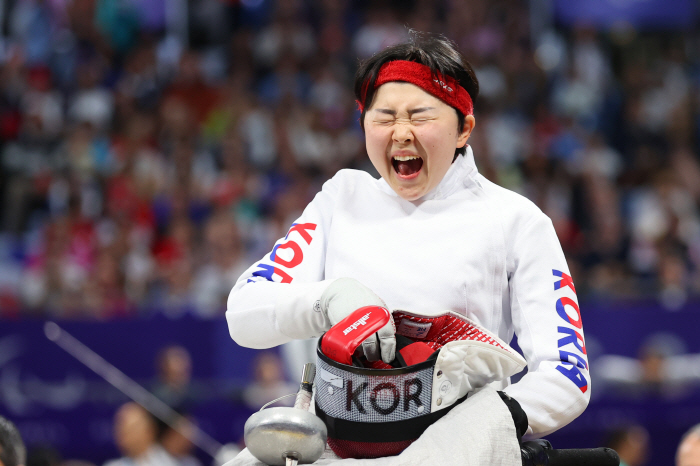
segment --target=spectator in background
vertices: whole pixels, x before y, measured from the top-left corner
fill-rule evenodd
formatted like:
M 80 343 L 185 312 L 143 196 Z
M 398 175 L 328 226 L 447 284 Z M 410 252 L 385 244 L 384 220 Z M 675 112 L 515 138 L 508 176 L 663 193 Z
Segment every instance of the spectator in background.
M 24 466 L 26 459 L 26 449 L 21 436 L 15 425 L 9 420 L 0 415 L 0 466 Z
M 632 396 L 642 397 L 649 396 L 678 397 L 686 394 L 691 387 L 700 385 L 700 354 L 687 354 L 684 342 L 675 335 L 664 332 L 660 332 L 648 336 L 641 345 L 637 358 L 609 354 L 598 357 L 595 361 L 593 377 L 609 388 L 627 397 Z
M 284 369 L 281 359 L 276 353 L 269 351 L 265 351 L 258 354 L 254 361 L 253 370 L 253 380 L 243 391 L 243 400 L 247 407 L 253 410 L 257 410 L 267 403 L 277 399 L 282 396 L 296 393 L 298 388 L 296 384 L 286 381 Z M 293 406 L 295 398 L 291 396 L 275 402 L 272 406 Z
M 141 406 L 133 402 L 129 402 L 122 405 L 116 413 L 114 421 L 114 430 L 115 442 L 123 457 L 106 462 L 104 466 L 131 466 L 135 464 L 139 466 L 179 466 L 177 460 L 164 449 L 157 441 L 158 430 L 157 423 L 153 416 Z
M 620 466 L 642 466 L 646 464 L 649 456 L 649 434 L 643 426 L 634 424 L 614 428 L 608 432 L 603 446 L 610 448 L 616 451 L 620 459 Z
M 36 445 L 29 448 L 27 454 L 26 466 L 59 466 L 62 462 L 62 458 L 60 452 L 55 447 L 47 445 L 36 446 Z
M 180 466 L 202 466 L 202 463 L 192 454 L 194 450 L 194 445 L 190 439 L 195 435 L 195 430 L 192 417 L 185 416 L 172 420 L 171 425 L 164 425 L 159 436 L 159 442 L 168 453 L 177 461 Z
M 238 226 L 230 213 L 222 210 L 211 215 L 204 225 L 204 232 L 203 259 L 194 278 L 193 287 L 193 295 L 198 315 L 205 316 L 222 315 L 225 309 L 227 297 L 233 285 L 248 265 L 244 258 L 242 241 Z
M 158 239 L 154 246 L 154 256 L 156 264 L 155 278 L 151 291 L 148 304 L 160 310 L 170 317 L 179 317 L 193 308 L 193 302 L 191 291 L 191 284 L 194 262 L 193 249 L 195 234 L 195 226 L 187 216 L 182 214 L 170 220 L 167 234 Z M 173 197 L 179 202 L 188 202 L 177 194 Z
M 187 410 L 193 398 L 191 385 L 192 369 L 192 365 L 191 356 L 188 350 L 182 346 L 176 345 L 171 345 L 163 348 L 159 353 L 156 359 L 157 381 L 153 389 L 154 395 L 173 409 L 178 410 Z
M 682 438 L 677 451 L 676 458 L 676 466 L 696 466 L 700 465 L 700 424 L 697 424 L 687 431 Z
M 56 447 L 49 445 L 44 445 L 40 446 L 34 446 L 28 449 L 27 455 L 26 466 L 97 466 L 93 463 L 78 459 L 64 459 L 60 452 Z
M 9 1 L 0 53 L 0 220 L 0 234 L 18 243 L 17 251 L 0 255 L 0 283 L 0 307 L 19 313 L 46 313 L 84 318 L 143 313 L 156 306 L 175 317 L 190 311 L 206 317 L 218 316 L 217 269 L 233 270 L 207 256 L 208 218 L 227 211 L 239 226 L 242 254 L 257 258 L 260 238 L 277 238 L 277 218 L 293 217 L 294 206 L 283 193 L 302 191 L 346 166 L 370 171 L 353 103 L 346 89 L 359 59 L 406 38 L 405 26 L 447 33 L 473 57 L 476 73 L 483 85 L 479 113 L 481 132 L 472 138 L 487 178 L 526 195 L 551 217 L 574 274 L 580 299 L 648 296 L 670 310 L 680 309 L 700 293 L 700 168 L 697 153 L 698 96 L 696 33 L 668 30 L 657 35 L 638 29 L 626 39 L 588 25 L 542 31 L 525 2 L 472 0 L 469 10 L 452 1 L 409 2 L 398 10 L 392 2 L 309 1 L 285 2 L 226 2 L 198 0 L 195 8 L 168 12 L 162 1 L 129 4 L 120 9 L 117 2 Z M 189 217 L 193 241 L 177 261 L 164 263 L 157 255 L 171 225 Z M 93 225 L 97 239 L 84 233 L 60 245 L 46 233 L 63 228 L 71 239 L 78 222 Z M 129 246 L 116 252 L 109 231 L 116 230 Z M 80 217 L 65 218 L 75 198 Z

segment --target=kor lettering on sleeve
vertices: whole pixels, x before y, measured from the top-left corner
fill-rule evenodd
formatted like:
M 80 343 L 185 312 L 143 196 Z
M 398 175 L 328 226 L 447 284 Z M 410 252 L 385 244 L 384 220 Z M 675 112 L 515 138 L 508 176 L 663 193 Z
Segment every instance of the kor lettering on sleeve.
M 580 309 L 576 300 L 569 296 L 562 295 L 555 301 L 555 309 L 563 324 L 557 327 L 560 336 L 558 340 L 559 356 L 561 363 L 555 368 L 570 380 L 584 393 L 588 390 L 589 383 L 582 371 L 588 369 L 585 342 L 582 332 L 582 323 Z M 567 274 L 557 270 L 552 270 L 553 276 L 560 278 L 554 284 L 554 290 L 561 294 L 568 293 L 573 293 L 575 299 L 576 293 L 572 278 Z
M 253 272 L 253 277 L 257 277 L 269 281 L 283 283 L 290 283 L 294 280 L 293 269 L 301 264 L 304 259 L 304 248 L 308 247 L 312 242 L 313 238 L 310 232 L 315 230 L 317 225 L 313 223 L 304 223 L 302 224 L 293 224 L 285 236 L 284 239 L 274 246 L 269 256 L 269 262 L 264 260 L 257 265 L 257 270 Z M 247 282 L 252 282 L 259 281 L 254 278 L 250 278 Z

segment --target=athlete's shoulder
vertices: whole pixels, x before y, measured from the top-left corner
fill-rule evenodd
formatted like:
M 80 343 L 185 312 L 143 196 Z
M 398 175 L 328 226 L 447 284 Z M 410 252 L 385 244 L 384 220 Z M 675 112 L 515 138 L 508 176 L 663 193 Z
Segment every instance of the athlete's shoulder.
M 532 201 L 522 194 L 501 186 L 489 180 L 482 175 L 478 175 L 480 183 L 489 200 L 491 201 L 493 209 L 506 216 L 515 218 L 522 221 L 535 217 L 547 217 L 540 208 Z
M 492 213 L 494 221 L 499 223 L 502 230 L 504 240 L 509 255 L 522 253 L 523 248 L 528 249 L 536 245 L 542 246 L 541 254 L 557 250 L 560 254 L 561 248 L 550 248 L 552 238 L 556 239 L 556 234 L 551 219 L 532 201 L 525 196 L 521 194 L 498 185 L 480 176 L 482 186 L 489 200 L 489 208 Z

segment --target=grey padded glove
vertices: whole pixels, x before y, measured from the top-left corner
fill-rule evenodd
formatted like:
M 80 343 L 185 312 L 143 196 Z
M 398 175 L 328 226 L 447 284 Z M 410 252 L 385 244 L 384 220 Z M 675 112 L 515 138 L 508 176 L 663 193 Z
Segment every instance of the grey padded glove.
M 325 314 L 331 327 L 359 308 L 372 305 L 386 307 L 385 303 L 374 292 L 358 281 L 352 278 L 340 278 L 331 283 L 322 294 L 319 302 L 321 311 Z M 369 361 L 375 361 L 381 359 L 389 364 L 394 359 L 396 346 L 395 333 L 395 326 L 392 318 L 388 323 L 377 332 L 362 343 L 363 352 Z

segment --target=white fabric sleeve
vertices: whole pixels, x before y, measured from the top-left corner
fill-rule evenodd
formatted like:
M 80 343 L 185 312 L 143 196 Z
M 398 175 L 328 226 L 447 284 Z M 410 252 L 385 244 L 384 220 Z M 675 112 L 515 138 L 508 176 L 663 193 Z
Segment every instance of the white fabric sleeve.
M 338 186 L 337 176 L 323 184 L 323 188 L 307 206 L 300 217 L 292 224 L 287 234 L 276 242 L 271 252 L 247 269 L 237 281 L 228 298 L 226 316 L 231 337 L 241 346 L 259 349 L 272 347 L 297 339 L 305 339 L 318 336 L 330 327 L 327 317 L 320 310 L 320 296 L 331 281 L 324 280 L 326 243 Z
M 528 363 L 528 373 L 519 381 L 503 390 L 519 402 L 528 417 L 529 427 L 524 439 L 530 439 L 544 436 L 566 425 L 584 411 L 590 398 L 590 379 L 580 312 L 575 290 L 562 249 L 550 219 L 539 210 L 515 229 L 510 238 L 511 247 L 508 264 L 510 300 L 512 320 L 518 343 Z

